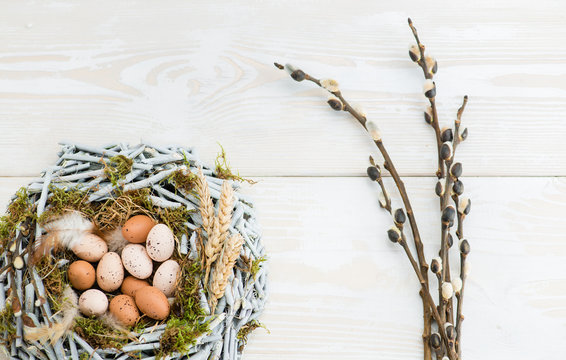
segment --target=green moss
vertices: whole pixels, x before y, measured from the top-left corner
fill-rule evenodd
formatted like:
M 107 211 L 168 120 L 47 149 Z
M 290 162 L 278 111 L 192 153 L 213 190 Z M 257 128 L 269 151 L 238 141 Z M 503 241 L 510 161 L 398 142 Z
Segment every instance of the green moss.
M 237 337 L 237 339 L 242 341 L 243 343 L 240 348 L 239 350 L 242 351 L 248 340 L 248 336 L 251 335 L 249 334 L 258 328 L 264 328 L 269 334 L 270 332 L 266 327 L 266 326 L 256 320 L 251 320 L 251 321 L 242 326 L 238 332 Z
M 253 180 L 244 178 L 239 175 L 239 173 L 235 174 L 231 170 L 227 161 L 227 157 L 224 149 L 220 144 L 221 152 L 217 156 L 215 162 L 215 173 L 218 178 L 230 180 L 234 180 L 242 182 L 247 182 L 250 184 L 254 184 L 257 183 Z
M 180 169 L 174 172 L 169 176 L 168 180 L 176 187 L 182 190 L 187 193 L 192 192 L 196 184 L 197 179 L 198 179 L 197 175 L 188 170 Z
M 74 331 L 85 340 L 94 348 L 99 348 L 103 349 L 110 348 L 120 349 L 127 344 L 132 340 L 127 335 L 120 333 L 106 324 L 102 319 L 94 317 L 76 317 L 75 322 Z
M 104 172 L 107 177 L 114 186 L 118 188 L 118 181 L 124 179 L 127 174 L 131 172 L 133 160 L 123 155 L 118 155 L 109 159 L 109 163 L 105 163 Z
M 46 291 L 47 300 L 50 302 L 52 309 L 56 312 L 60 310 L 61 303 L 63 299 L 63 292 L 65 288 L 69 283 L 67 272 L 69 266 L 71 262 L 77 259 L 76 256 L 69 251 L 65 251 L 57 255 L 57 259 L 66 259 L 70 261 L 68 263 L 60 267 L 58 265 L 52 256 L 44 256 L 35 266 L 38 274 L 41 278 Z
M 191 346 L 195 344 L 198 337 L 202 334 L 208 331 L 208 322 L 204 321 L 206 315 L 200 305 L 200 297 L 199 293 L 200 285 L 200 279 L 202 275 L 200 264 L 196 261 L 185 258 L 181 264 L 182 274 L 178 289 L 169 320 L 167 322 L 167 326 L 160 340 L 160 358 L 173 352 L 186 353 Z
M 29 218 L 35 218 L 35 206 L 30 198 L 26 188 L 22 187 L 16 193 L 16 198 L 8 205 L 5 216 L 0 217 L 0 251 L 2 252 L 8 241 L 15 236 L 15 232 L 19 224 Z
M 8 346 L 11 342 L 15 340 L 16 336 L 16 329 L 14 325 L 14 317 L 13 319 L 14 314 L 11 305 L 7 305 L 0 313 L 0 333 L 6 333 L 8 337 L 4 338 L 0 338 L 0 344 Z
M 261 264 L 266 261 L 267 261 L 267 258 L 264 256 L 254 260 L 251 262 L 250 271 L 251 275 L 255 278 L 261 267 Z
M 49 190 L 51 194 L 47 202 L 48 205 L 46 210 L 41 215 L 38 220 L 39 224 L 44 224 L 61 215 L 66 211 L 78 211 L 90 219 L 95 215 L 93 206 L 87 206 L 86 204 L 88 200 L 89 192 L 81 190 L 76 187 L 71 188 L 67 190 L 53 186 L 49 186 Z

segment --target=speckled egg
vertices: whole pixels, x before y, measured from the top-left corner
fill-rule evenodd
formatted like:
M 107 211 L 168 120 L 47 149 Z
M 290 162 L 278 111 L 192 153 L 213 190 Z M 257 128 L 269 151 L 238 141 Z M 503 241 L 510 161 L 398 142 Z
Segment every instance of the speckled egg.
M 94 262 L 98 261 L 108 252 L 108 248 L 107 244 L 103 239 L 98 236 L 94 234 L 87 234 L 81 238 L 80 242 L 72 248 L 72 251 L 81 259 L 85 260 L 89 262 Z
M 148 255 L 144 246 L 140 244 L 130 244 L 123 248 L 121 256 L 122 262 L 125 268 L 130 274 L 139 279 L 146 279 L 150 277 L 153 271 L 153 263 L 151 259 Z
M 87 316 L 98 316 L 103 315 L 106 311 L 108 307 L 108 300 L 105 294 L 101 291 L 97 289 L 89 289 L 81 294 L 79 298 L 79 309 L 81 313 Z
M 125 239 L 132 243 L 141 243 L 145 242 L 148 235 L 150 231 L 155 225 L 155 221 L 151 218 L 145 215 L 137 215 L 132 217 L 126 222 L 122 228 L 122 233 Z
M 96 279 L 96 275 L 94 267 L 88 262 L 83 260 L 77 260 L 70 265 L 68 269 L 68 277 L 71 284 L 75 289 L 80 290 L 85 290 L 91 288 L 94 284 Z
M 153 278 L 153 286 L 157 288 L 163 292 L 166 297 L 171 297 L 174 293 L 176 288 L 176 284 L 178 277 L 180 273 L 180 266 L 176 261 L 172 260 L 167 260 L 160 265 L 157 270 Z
M 114 252 L 108 252 L 99 261 L 96 271 L 96 277 L 98 286 L 105 291 L 112 292 L 120 287 L 124 278 L 124 270 L 120 256 Z
M 135 292 L 139 289 L 146 286 L 150 286 L 149 285 L 148 281 L 144 280 L 138 279 L 132 276 L 127 276 L 124 280 L 121 286 L 121 292 L 126 295 L 133 297 L 135 296 Z
M 135 304 L 134 298 L 128 295 L 118 295 L 112 299 L 109 306 L 109 310 L 112 315 L 122 324 L 126 326 L 133 326 L 137 321 L 139 317 L 139 312 Z
M 170 306 L 166 296 L 157 288 L 152 286 L 148 286 L 141 291 L 137 291 L 135 295 L 135 302 L 140 311 L 149 317 L 156 320 L 162 320 L 166 318 L 169 314 L 170 310 Z
M 164 224 L 157 224 L 152 228 L 147 237 L 146 246 L 147 252 L 150 258 L 158 262 L 162 262 L 170 258 L 173 253 L 175 246 L 175 241 L 173 232 Z

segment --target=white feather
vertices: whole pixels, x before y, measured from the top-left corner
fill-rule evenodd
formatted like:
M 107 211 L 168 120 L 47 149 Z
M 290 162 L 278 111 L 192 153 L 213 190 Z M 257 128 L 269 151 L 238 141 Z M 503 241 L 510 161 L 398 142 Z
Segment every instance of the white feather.
M 53 322 L 50 327 L 49 324 L 45 324 L 38 327 L 24 327 L 24 337 L 29 341 L 38 341 L 44 344 L 49 341 L 54 344 L 65 335 L 74 326 L 75 318 L 79 315 L 78 302 L 78 295 L 72 290 L 71 286 L 67 286 L 63 292 L 63 301 L 61 305 L 60 316 L 59 321 Z
M 108 251 L 118 253 L 120 256 L 124 247 L 130 243 L 123 237 L 122 232 L 122 227 L 118 227 L 110 232 L 104 234 L 104 238 L 108 245 Z
M 86 219 L 77 211 L 70 211 L 61 217 L 44 225 L 43 227 L 49 234 L 49 236 L 53 236 L 57 245 L 62 246 L 68 249 L 72 249 L 75 245 L 79 243 L 82 237 L 94 230 L 94 226 L 90 221 Z

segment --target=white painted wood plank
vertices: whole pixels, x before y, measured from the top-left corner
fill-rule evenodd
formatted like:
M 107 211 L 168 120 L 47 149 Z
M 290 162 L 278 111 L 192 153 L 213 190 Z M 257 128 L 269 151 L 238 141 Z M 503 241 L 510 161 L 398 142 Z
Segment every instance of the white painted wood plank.
M 216 142 L 224 144 L 234 165 L 245 175 L 361 175 L 373 146 L 353 120 L 328 110 L 319 91 L 306 84 L 293 83 L 271 65 L 273 61 L 293 61 L 318 76 L 331 76 L 339 80 L 349 99 L 362 103 L 380 124 L 387 144 L 402 173 L 427 176 L 434 172 L 434 143 L 432 131 L 423 123 L 421 112 L 426 100 L 421 96 L 422 74 L 408 59 L 406 48 L 412 38 L 405 19 L 412 15 L 427 46 L 439 60 L 438 89 L 441 119 L 446 125 L 453 119 L 462 95 L 470 94 L 470 104 L 463 121 L 470 126 L 470 140 L 461 153 L 468 175 L 566 175 L 566 118 L 566 49 L 559 45 L 566 36 L 564 24 L 565 3 L 550 0 L 532 1 L 478 1 L 455 4 L 451 1 L 401 1 L 313 2 L 293 0 L 272 3 L 236 1 L 190 2 L 171 1 L 149 2 L 138 0 L 118 3 L 106 0 L 93 3 L 58 1 L 5 3 L 0 14 L 0 151 L 0 176 L 33 176 L 54 160 L 59 139 L 72 139 L 94 145 L 111 141 L 137 142 L 141 138 L 166 143 L 192 144 L 200 148 L 204 160 L 211 161 L 218 149 Z
M 392 222 L 376 204 L 377 189 L 369 180 L 360 178 L 259 178 L 259 183 L 244 191 L 255 199 L 269 255 L 271 297 L 262 319 L 271 331 L 270 336 L 260 329 L 252 334 L 245 355 L 245 359 L 395 359 L 412 360 L 421 358 L 421 306 L 419 302 L 417 282 L 402 251 L 387 240 L 385 232 Z M 466 233 L 472 248 L 470 259 L 473 266 L 466 292 L 465 319 L 463 326 L 463 343 L 465 359 L 560 359 L 566 352 L 564 340 L 566 322 L 566 245 L 564 241 L 566 204 L 566 178 L 468 178 L 464 182 L 473 202 L 472 212 L 466 220 Z M 425 243 L 425 250 L 429 259 L 436 253 L 439 234 L 436 200 L 432 194 L 433 178 L 409 178 L 406 182 Z M 0 207 L 4 207 L 11 194 L 30 178 L 0 178 Z

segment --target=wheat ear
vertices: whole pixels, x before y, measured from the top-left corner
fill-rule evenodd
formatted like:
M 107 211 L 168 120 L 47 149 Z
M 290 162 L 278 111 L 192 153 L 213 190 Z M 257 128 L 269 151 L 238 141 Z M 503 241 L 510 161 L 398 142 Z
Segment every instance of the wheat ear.
M 228 230 L 232 220 L 232 215 L 234 200 L 234 192 L 232 187 L 228 181 L 224 181 L 222 185 L 221 192 L 218 215 L 219 223 L 220 227 L 219 229 L 221 240 L 222 244 L 228 235 Z
M 200 201 L 200 211 L 202 219 L 204 229 L 207 233 L 209 238 L 213 230 L 215 213 L 214 208 L 207 181 L 203 173 L 201 168 L 199 168 L 198 173 L 196 185 L 197 193 L 199 197 Z
M 234 234 L 227 239 L 221 259 L 216 263 L 210 286 L 210 294 L 209 301 L 213 314 L 218 300 L 223 296 L 228 283 L 228 279 L 232 273 L 235 263 L 240 254 L 244 240 L 241 234 Z
M 214 225 L 207 241 L 204 249 L 205 255 L 205 267 L 206 269 L 204 283 L 207 284 L 210 271 L 212 265 L 217 259 L 222 249 L 222 245 L 220 233 L 220 226 L 218 217 L 213 217 L 213 223 Z

